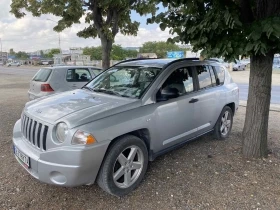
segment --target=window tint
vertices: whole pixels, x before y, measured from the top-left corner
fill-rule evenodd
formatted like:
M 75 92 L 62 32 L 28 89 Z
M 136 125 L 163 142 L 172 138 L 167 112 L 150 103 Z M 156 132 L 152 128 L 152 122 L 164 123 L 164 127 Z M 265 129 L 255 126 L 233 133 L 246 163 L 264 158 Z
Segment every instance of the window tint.
M 146 90 L 155 79 L 160 72 L 160 68 L 140 66 L 114 66 L 100 74 L 91 81 L 86 87 L 92 87 L 93 91 L 100 92 L 104 94 L 109 94 L 118 96 L 123 97 L 136 98 L 140 98 Z
M 169 87 L 178 89 L 180 95 L 194 91 L 193 79 L 192 75 L 192 71 L 191 67 L 186 67 L 175 70 L 170 76 L 169 76 L 162 86 L 162 88 Z
M 218 78 L 219 78 L 220 84 L 224 84 L 225 75 L 225 71 L 223 67 L 219 66 L 215 66 L 216 73 Z
M 91 76 L 88 70 L 89 69 L 68 69 L 67 71 L 66 80 L 69 82 L 85 82 L 91 80 Z
M 95 76 L 96 76 L 102 72 L 102 70 L 91 68 L 91 69 L 93 72 Z
M 198 76 L 199 85 L 200 89 L 211 87 L 212 87 L 211 77 L 210 75 L 209 68 L 208 68 L 205 66 L 197 66 L 196 68 Z
M 212 86 L 216 86 L 217 85 L 216 78 L 214 71 L 212 67 L 213 66 L 208 66 L 210 73 L 212 84 Z
M 35 81 L 46 82 L 48 79 L 52 71 L 52 69 L 46 69 L 42 68 L 44 69 L 40 69 L 35 75 L 32 80 Z

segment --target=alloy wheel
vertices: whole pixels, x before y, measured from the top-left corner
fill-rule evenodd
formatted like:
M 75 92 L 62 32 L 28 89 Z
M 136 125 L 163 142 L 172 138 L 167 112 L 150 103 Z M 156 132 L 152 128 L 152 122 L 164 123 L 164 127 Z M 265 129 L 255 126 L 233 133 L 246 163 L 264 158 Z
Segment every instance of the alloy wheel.
M 144 164 L 144 156 L 142 150 L 138 147 L 134 145 L 129 147 L 128 147 L 121 152 L 115 162 L 113 170 L 113 179 L 115 184 L 120 188 L 127 188 L 134 184 L 139 177 L 143 168 Z
M 226 110 L 221 119 L 220 130 L 221 134 L 225 136 L 227 135 L 230 130 L 231 122 L 231 117 L 229 112 L 227 111 Z

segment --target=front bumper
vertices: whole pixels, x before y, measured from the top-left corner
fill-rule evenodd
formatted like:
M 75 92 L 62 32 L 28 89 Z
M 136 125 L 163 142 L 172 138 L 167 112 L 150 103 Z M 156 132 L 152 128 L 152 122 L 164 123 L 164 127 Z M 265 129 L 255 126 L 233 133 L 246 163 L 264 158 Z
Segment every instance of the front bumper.
M 18 162 L 34 177 L 39 180 L 45 183 L 58 185 L 71 187 L 76 186 L 94 183 L 100 167 L 108 146 L 110 142 L 98 143 L 91 146 L 73 146 L 61 147 L 50 149 L 46 151 L 43 151 L 37 148 L 33 145 L 22 135 L 21 130 L 21 122 L 19 119 L 14 126 L 13 137 L 13 143 L 15 147 L 23 153 L 30 157 L 30 168 L 28 168 L 17 158 Z

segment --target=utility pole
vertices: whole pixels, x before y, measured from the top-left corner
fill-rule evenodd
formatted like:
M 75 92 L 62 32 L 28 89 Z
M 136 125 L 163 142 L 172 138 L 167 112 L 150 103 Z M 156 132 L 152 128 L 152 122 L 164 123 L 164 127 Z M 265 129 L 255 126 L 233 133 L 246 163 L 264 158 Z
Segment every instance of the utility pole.
M 3 66 L 3 61 L 2 48 L 2 41 L 0 37 L 1 50 L 1 60 Z
M 59 38 L 59 47 L 60 53 L 59 60 L 59 64 L 61 64 L 62 56 L 61 43 L 60 36 L 60 32 L 58 32 Z M 48 18 L 47 20 L 57 23 L 58 23 L 58 22 Z

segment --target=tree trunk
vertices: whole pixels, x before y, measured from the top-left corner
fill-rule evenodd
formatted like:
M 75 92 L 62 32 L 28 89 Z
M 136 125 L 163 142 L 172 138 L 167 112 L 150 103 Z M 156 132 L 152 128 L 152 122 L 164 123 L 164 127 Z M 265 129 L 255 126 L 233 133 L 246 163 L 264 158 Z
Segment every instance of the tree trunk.
M 102 54 L 102 68 L 105 69 L 109 68 L 110 66 L 110 56 L 112 48 L 113 41 L 112 43 L 112 41 L 107 39 L 108 38 L 101 38 Z
M 274 55 L 271 51 L 265 56 L 261 55 L 251 56 L 249 88 L 248 100 L 247 105 L 245 122 L 242 135 L 243 145 L 243 153 L 244 157 L 249 158 L 256 158 L 267 157 L 267 139 L 268 123 L 269 113 L 271 94 L 272 70 L 273 59 Z

